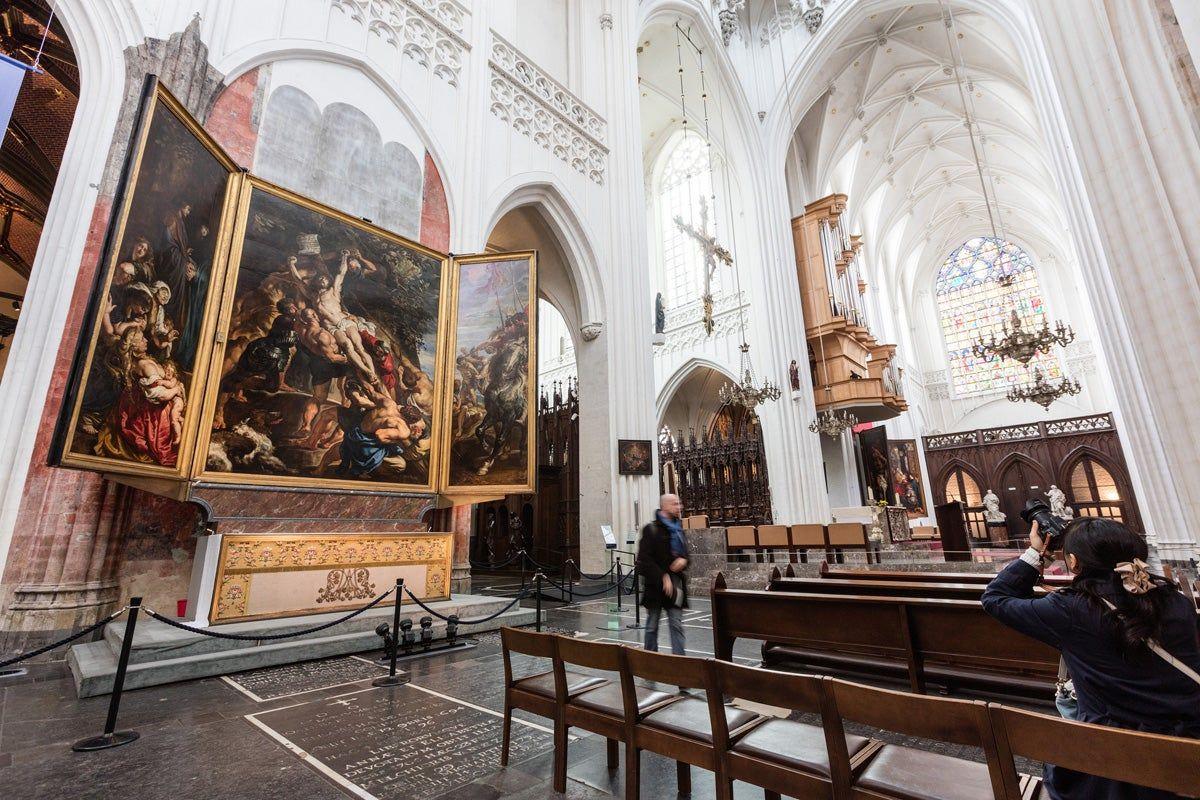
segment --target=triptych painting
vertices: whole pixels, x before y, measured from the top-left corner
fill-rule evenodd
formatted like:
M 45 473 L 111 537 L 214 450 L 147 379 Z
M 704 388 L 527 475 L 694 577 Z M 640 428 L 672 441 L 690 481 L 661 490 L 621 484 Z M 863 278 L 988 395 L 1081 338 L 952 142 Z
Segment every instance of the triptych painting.
M 535 476 L 536 254 L 531 252 L 453 258 L 241 172 L 166 90 L 156 86 L 147 96 L 92 309 L 93 322 L 83 338 L 57 442 L 61 465 L 156 478 L 262 485 L 419 491 L 482 496 L 533 490 Z

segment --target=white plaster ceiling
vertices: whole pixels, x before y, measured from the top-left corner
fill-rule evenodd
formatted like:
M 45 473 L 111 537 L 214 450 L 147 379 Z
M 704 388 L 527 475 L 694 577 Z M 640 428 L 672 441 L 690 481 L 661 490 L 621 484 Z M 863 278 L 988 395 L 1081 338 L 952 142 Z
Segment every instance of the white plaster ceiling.
M 975 145 L 979 148 L 988 192 L 999 209 L 997 231 L 1029 247 L 1040 260 L 1063 252 L 1067 231 L 1043 144 L 1034 104 L 1012 44 L 997 24 L 979 13 L 953 8 L 953 24 L 948 30 L 940 3 L 921 3 L 865 18 L 842 39 L 809 90 L 814 102 L 796 130 L 795 143 L 803 155 L 805 176 L 790 175 L 807 202 L 835 191 L 849 195 L 852 232 L 866 234 L 868 245 L 877 249 L 871 260 L 884 266 L 887 282 L 910 296 L 914 289 L 928 286 L 937 267 L 954 247 L 970 237 L 992 232 L 960 93 L 959 74 L 968 97 L 967 108 L 978 127 Z

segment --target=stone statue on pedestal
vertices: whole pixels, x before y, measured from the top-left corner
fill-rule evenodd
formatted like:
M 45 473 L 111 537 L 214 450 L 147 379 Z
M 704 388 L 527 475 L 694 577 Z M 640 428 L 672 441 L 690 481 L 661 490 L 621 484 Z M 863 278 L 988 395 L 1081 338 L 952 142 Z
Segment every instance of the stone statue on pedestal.
M 1063 520 L 1070 520 L 1074 519 L 1074 511 L 1066 503 L 1066 497 L 1064 492 L 1055 485 L 1052 485 L 1046 495 L 1051 507 L 1051 514 Z
M 655 303 L 655 333 L 661 335 L 665 333 L 666 313 L 663 296 L 660 292 L 656 294 Z
M 1006 524 L 1006 514 L 1000 510 L 999 506 L 1000 502 L 998 496 L 989 488 L 983 498 L 985 522 L 990 525 L 999 525 Z
M 800 379 L 798 365 L 797 361 L 794 359 L 790 361 L 789 370 L 789 376 L 791 388 L 794 393 L 800 391 Z

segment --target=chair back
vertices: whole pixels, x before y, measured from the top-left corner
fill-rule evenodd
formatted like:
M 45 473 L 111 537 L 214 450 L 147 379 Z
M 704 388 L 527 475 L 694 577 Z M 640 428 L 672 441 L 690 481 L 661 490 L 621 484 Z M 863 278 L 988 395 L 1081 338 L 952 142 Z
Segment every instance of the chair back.
M 599 642 L 559 635 L 557 645 L 557 663 L 580 666 L 613 672 L 620 672 L 624 665 L 624 645 Z
M 862 546 L 866 544 L 866 529 L 864 523 L 850 522 L 848 523 L 832 523 L 826 526 L 830 546 Z
M 1159 735 L 1067 720 L 990 703 L 989 710 L 1002 759 L 1011 763 L 1012 756 L 1020 756 L 1096 776 L 1189 796 L 1200 796 L 1200 740 Z
M 711 672 L 706 660 L 697 658 L 660 653 L 629 647 L 625 653 L 626 667 L 625 674 L 631 677 L 690 689 L 707 689 L 712 683 Z
M 820 524 L 797 524 L 790 527 L 790 539 L 792 547 L 815 548 L 825 547 L 825 537 L 824 526 Z
M 789 543 L 787 526 L 779 525 L 763 525 L 758 527 L 758 547 L 787 548 Z
M 756 546 L 756 532 L 754 526 L 733 526 L 726 528 L 727 538 L 727 547 L 732 548 L 752 548 Z
M 986 704 L 982 702 L 921 695 L 866 686 L 832 678 L 824 678 L 823 685 L 826 695 L 826 726 L 832 725 L 834 735 L 826 740 L 837 745 L 844 741 L 844 719 L 902 734 L 983 749 L 995 798 L 1011 797 L 1016 788 L 1016 775 L 1010 758 L 1006 766 L 1000 756 L 992 730 Z M 848 753 L 831 753 L 831 766 L 835 775 L 843 773 L 849 759 Z
M 504 626 L 501 630 L 502 655 L 504 666 L 506 686 L 511 686 L 514 682 L 512 671 L 510 654 L 515 653 L 554 660 L 556 658 L 558 637 L 550 633 L 541 633 Z
M 712 664 L 714 675 L 714 690 L 722 696 L 729 696 L 758 703 L 811 713 L 820 713 L 823 701 L 822 682 L 820 677 L 738 665 L 730 662 L 714 660 Z

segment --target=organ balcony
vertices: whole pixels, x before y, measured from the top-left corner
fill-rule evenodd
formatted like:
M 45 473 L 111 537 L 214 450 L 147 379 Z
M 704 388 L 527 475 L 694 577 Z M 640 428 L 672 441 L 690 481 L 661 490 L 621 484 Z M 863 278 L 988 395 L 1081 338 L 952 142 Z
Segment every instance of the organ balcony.
M 835 193 L 807 205 L 804 214 L 793 220 L 793 234 L 797 260 L 797 271 L 813 375 L 816 410 L 849 410 L 863 422 L 887 420 L 906 410 L 900 373 L 894 364 L 896 345 L 881 344 L 871 332 L 865 301 L 867 283 L 860 271 L 863 237 L 849 234 L 843 219 L 847 196 Z

